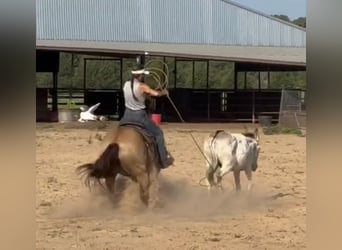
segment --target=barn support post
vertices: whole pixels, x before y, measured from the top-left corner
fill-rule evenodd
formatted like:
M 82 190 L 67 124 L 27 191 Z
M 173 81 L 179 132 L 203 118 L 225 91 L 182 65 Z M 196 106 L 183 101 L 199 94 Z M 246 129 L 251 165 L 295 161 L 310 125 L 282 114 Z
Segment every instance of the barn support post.
M 270 71 L 268 71 L 268 80 L 267 81 L 268 85 L 268 89 L 270 89 Z
M 206 74 L 207 74 L 206 84 L 207 100 L 207 120 L 209 123 L 210 119 L 210 99 L 209 84 L 209 60 L 207 60 L 207 70 Z
M 163 58 L 163 64 L 164 62 L 163 67 L 163 72 L 166 72 L 166 68 L 165 63 L 166 65 L 166 59 L 164 55 Z M 167 80 L 168 82 L 169 79 L 165 79 L 165 76 L 163 75 L 164 82 Z
M 123 59 L 124 58 L 120 57 L 120 89 L 122 89 L 123 85 Z
M 161 114 L 165 115 L 165 102 L 162 101 L 161 103 L 161 107 L 160 108 Z M 163 56 L 163 72 L 166 72 L 167 69 L 166 68 L 167 63 L 166 62 L 166 58 L 167 57 Z M 169 75 L 167 75 L 167 79 L 168 78 L 167 80 L 164 74 L 163 76 L 164 82 L 167 82 L 168 84 L 169 80 Z
M 52 72 L 53 76 L 53 83 L 52 100 L 52 111 L 58 111 L 58 72 L 54 71 Z
M 175 56 L 175 60 L 174 75 L 174 87 L 176 90 L 177 86 L 177 59 Z
M 252 93 L 252 122 L 254 125 L 255 121 L 255 91 L 253 88 Z
M 84 100 L 84 104 L 85 104 L 86 88 L 86 76 L 87 62 L 87 58 L 84 59 L 84 63 L 83 68 L 84 66 L 83 73 L 83 86 Z
M 238 73 L 236 65 L 236 63 L 234 63 L 234 91 L 237 92 L 238 86 L 237 87 L 238 77 Z
M 262 72 L 258 71 L 258 86 L 259 92 L 261 89 L 261 73 Z
M 142 56 L 141 54 L 141 62 L 140 62 L 143 67 L 145 67 L 146 57 L 144 53 Z
M 244 75 L 244 89 L 247 89 L 247 73 L 245 70 Z
M 195 62 L 193 59 L 192 64 L 192 89 L 196 88 L 195 87 Z

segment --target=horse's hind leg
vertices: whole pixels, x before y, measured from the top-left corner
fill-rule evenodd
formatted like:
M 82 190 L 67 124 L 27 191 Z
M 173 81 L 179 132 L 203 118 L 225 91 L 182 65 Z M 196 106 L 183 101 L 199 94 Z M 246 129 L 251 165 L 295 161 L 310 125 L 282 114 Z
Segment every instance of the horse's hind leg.
M 159 188 L 158 175 L 158 171 L 156 166 L 154 166 L 151 171 L 149 175 L 150 186 L 149 187 L 149 199 L 148 203 L 150 208 L 155 208 L 161 206 L 161 203 L 159 199 Z
M 142 202 L 147 206 L 148 206 L 149 194 L 149 185 L 150 185 L 149 181 L 149 177 L 147 173 L 145 173 L 138 176 L 137 175 L 137 180 L 139 184 L 140 192 L 140 197 Z

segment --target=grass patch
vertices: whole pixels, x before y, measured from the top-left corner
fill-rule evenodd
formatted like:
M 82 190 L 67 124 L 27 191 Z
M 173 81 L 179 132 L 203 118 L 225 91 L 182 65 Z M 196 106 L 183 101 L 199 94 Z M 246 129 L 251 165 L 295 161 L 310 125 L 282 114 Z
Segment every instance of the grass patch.
M 53 129 L 54 127 L 54 125 L 50 123 L 40 123 L 36 122 L 36 129 Z
M 263 132 L 265 135 L 282 134 L 289 134 L 298 135 L 302 135 L 302 133 L 300 129 L 292 128 L 282 128 L 278 126 L 269 126 L 271 127 L 267 127 L 263 128 Z
M 115 128 L 117 125 L 117 121 L 107 121 L 103 122 L 97 121 L 92 121 L 84 123 L 81 123 L 77 121 L 71 121 L 73 122 L 59 123 L 36 123 L 36 128 L 37 130 L 41 130 L 48 129 L 56 131 L 67 131 L 73 129 L 84 129 L 93 130 L 106 131 L 111 128 Z

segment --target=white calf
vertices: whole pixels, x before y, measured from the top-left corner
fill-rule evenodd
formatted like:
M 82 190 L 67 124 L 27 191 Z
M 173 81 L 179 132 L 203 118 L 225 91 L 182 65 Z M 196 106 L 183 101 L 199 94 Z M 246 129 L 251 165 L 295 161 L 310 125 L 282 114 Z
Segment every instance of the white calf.
M 223 176 L 232 171 L 234 174 L 235 186 L 236 190 L 241 190 L 240 177 L 240 171 L 244 170 L 248 181 L 248 190 L 250 190 L 252 186 L 252 172 L 256 171 L 259 152 L 260 150 L 258 132 L 257 128 L 253 133 L 228 133 L 222 130 L 219 130 L 209 136 L 204 143 L 204 153 L 207 160 L 207 169 L 206 176 L 209 187 L 209 191 L 214 185 L 221 186 Z M 216 175 L 217 182 L 215 185 L 214 174 Z

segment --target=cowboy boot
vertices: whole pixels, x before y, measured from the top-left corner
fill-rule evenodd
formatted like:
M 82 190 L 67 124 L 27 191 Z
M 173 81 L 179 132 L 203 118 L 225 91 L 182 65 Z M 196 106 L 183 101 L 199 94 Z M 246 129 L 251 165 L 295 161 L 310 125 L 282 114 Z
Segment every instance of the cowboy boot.
M 167 155 L 165 160 L 163 162 L 163 168 L 166 168 L 170 166 L 171 165 L 173 165 L 174 161 L 174 159 L 172 155 L 167 151 Z

